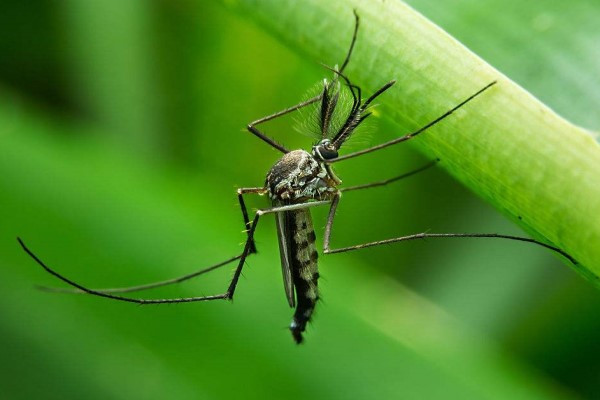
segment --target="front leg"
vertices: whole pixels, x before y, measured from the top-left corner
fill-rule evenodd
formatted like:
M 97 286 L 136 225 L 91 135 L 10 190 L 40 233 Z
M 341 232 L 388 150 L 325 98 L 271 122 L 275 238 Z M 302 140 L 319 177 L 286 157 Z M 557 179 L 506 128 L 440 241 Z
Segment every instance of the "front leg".
M 426 170 L 432 167 L 438 163 L 440 159 L 436 159 L 418 168 L 404 173 L 395 177 L 387 179 L 380 181 L 364 184 L 340 188 L 340 192 L 345 192 L 383 186 L 390 184 L 409 177 L 418 173 Z
M 417 130 L 403 136 L 381 144 L 373 146 L 369 148 L 351 153 L 328 161 L 328 163 L 333 163 L 356 157 L 365 154 L 385 148 L 389 146 L 409 140 L 415 137 L 446 118 L 470 101 L 497 83 L 497 81 L 493 81 L 457 105 L 440 116 Z
M 289 150 L 266 135 L 256 128 L 256 125 L 263 123 L 284 115 L 292 112 L 309 105 L 314 103 L 318 101 L 322 98 L 322 93 L 310 99 L 296 105 L 254 121 L 247 125 L 247 130 L 271 146 L 285 154 L 289 152 Z

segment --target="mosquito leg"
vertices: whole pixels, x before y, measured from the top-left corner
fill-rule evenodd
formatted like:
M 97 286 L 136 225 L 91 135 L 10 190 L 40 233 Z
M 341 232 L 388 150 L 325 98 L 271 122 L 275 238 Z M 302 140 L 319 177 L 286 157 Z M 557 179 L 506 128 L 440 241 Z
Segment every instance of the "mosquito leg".
M 263 215 L 281 212 L 304 209 L 328 204 L 331 202 L 327 201 L 319 201 L 275 207 L 270 208 L 257 211 L 249 232 L 250 234 L 243 254 L 247 254 L 249 250 L 249 245 L 252 238 L 260 217 Z M 229 287 L 226 293 L 228 299 L 232 299 L 244 264 L 244 259 L 241 259 L 239 264 L 235 272 Z
M 120 301 L 141 304 L 154 304 L 177 303 L 219 300 L 220 299 L 232 299 L 238 281 L 245 263 L 245 259 L 250 253 L 251 242 L 259 220 L 262 215 L 278 212 L 296 210 L 328 204 L 329 201 L 316 202 L 297 204 L 260 210 L 256 214 L 250 228 L 248 237 L 241 255 L 229 260 L 229 262 L 239 258 L 239 262 L 231 282 L 226 292 L 221 294 L 206 296 L 165 299 L 139 299 L 107 293 L 85 287 L 60 274 L 48 266 L 28 248 L 20 238 L 17 239 L 24 251 L 46 271 L 60 280 L 77 289 L 88 294 Z
M 150 304 L 173 303 L 177 303 L 201 301 L 208 301 L 226 298 L 226 294 L 215 295 L 210 296 L 165 299 L 140 299 L 122 296 L 87 288 L 79 284 L 60 274 L 48 266 L 36 255 L 30 250 L 20 238 L 17 238 L 18 242 L 26 253 L 44 269 L 50 274 L 71 286 L 79 290 L 88 294 L 111 299 L 121 301 L 139 304 Z M 244 258 L 242 253 L 242 258 Z
M 185 275 L 170 279 L 141 285 L 127 287 L 113 288 L 96 288 L 92 290 L 104 293 L 124 293 L 140 291 L 161 287 L 182 282 L 196 277 L 212 271 L 229 264 L 241 258 L 241 254 L 234 257 L 232 257 L 224 261 L 203 269 Z M 38 289 L 49 292 L 60 293 L 85 294 L 86 292 L 79 289 L 37 286 Z
M 355 25 L 354 27 L 353 34 L 350 46 L 345 59 L 341 66 L 339 72 L 343 72 L 349 62 L 356 42 L 357 34 L 358 32 L 360 19 L 355 9 L 353 12 L 355 19 Z
M 370 247 L 399 242 L 414 240 L 432 238 L 494 238 L 511 240 L 532 243 L 551 250 L 561 255 L 569 260 L 573 264 L 578 264 L 574 258 L 564 251 L 559 248 L 537 240 L 529 238 L 510 235 L 506 235 L 493 233 L 421 233 L 404 236 L 382 240 L 361 244 L 335 249 L 330 249 L 330 243 L 331 233 L 337 207 L 341 196 L 337 194 L 332 201 L 325 229 L 324 240 L 324 254 L 330 254 L 346 252 Z
M 439 117 L 413 132 L 403 136 L 381 144 L 362 150 L 352 153 L 327 161 L 329 163 L 334 163 L 382 149 L 395 144 L 406 141 L 415 137 L 426 130 L 435 125 L 478 96 L 489 88 L 497 83 L 496 81 L 490 83 L 475 93 L 473 94 L 456 106 L 443 114 Z
M 439 162 L 439 159 L 436 159 L 414 170 L 405 173 L 395 177 L 380 181 L 359 185 L 346 187 L 340 189 L 340 192 L 345 192 L 370 188 L 374 187 L 383 186 L 397 181 L 411 176 L 428 169 L 435 165 Z
M 245 194 L 257 194 L 261 195 L 267 192 L 265 188 L 239 188 L 237 191 L 238 200 L 243 216 L 245 227 L 246 232 L 249 232 L 250 228 L 250 221 L 248 215 L 247 208 L 244 201 L 243 196 Z M 258 253 L 253 238 L 251 242 L 250 254 Z
M 224 261 L 200 270 L 181 276 L 161 281 L 145 284 L 127 287 L 111 288 L 93 288 L 94 291 L 106 293 L 126 293 L 146 290 L 178 283 L 188 280 L 220 268 L 242 258 L 240 254 Z M 237 192 L 240 205 L 244 219 L 246 231 L 249 231 L 250 227 L 247 210 L 243 198 L 243 194 L 249 194 L 251 193 L 260 194 L 264 193 L 265 188 L 240 188 Z M 80 294 L 87 293 L 79 289 L 46 287 L 38 285 L 38 289 L 49 292 Z M 251 240 L 251 247 L 249 255 L 257 252 L 255 247 L 254 240 Z
M 330 247 L 330 241 L 331 233 L 335 215 L 339 201 L 341 197 L 341 192 L 337 192 L 334 196 L 331 202 L 330 210 L 329 211 L 325 228 L 324 236 L 323 249 L 323 254 L 328 254 L 331 252 Z
M 273 147 L 284 153 L 289 153 L 289 150 L 266 135 L 256 128 L 256 125 L 266 122 L 295 111 L 299 109 L 314 103 L 320 100 L 323 94 L 320 94 L 316 96 L 307 100 L 296 105 L 270 115 L 264 117 L 254 121 L 247 125 L 247 130 L 268 144 Z

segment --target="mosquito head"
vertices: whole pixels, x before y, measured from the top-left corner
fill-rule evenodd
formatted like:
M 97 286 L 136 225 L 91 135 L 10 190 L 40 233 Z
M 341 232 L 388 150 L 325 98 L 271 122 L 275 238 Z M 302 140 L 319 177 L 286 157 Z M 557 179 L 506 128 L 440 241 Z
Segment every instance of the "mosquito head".
M 334 159 L 338 157 L 338 153 L 336 148 L 330 139 L 323 139 L 312 147 L 312 154 L 317 160 L 321 161 L 325 161 Z

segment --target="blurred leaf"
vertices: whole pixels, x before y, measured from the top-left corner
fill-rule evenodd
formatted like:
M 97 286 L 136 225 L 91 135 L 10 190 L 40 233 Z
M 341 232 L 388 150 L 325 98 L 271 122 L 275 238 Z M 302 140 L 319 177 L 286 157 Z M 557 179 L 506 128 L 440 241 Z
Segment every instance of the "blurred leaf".
M 70 90 L 72 95 L 78 98 L 92 118 L 105 128 L 104 134 L 108 134 L 116 142 L 152 157 L 160 154 L 161 146 L 159 134 L 163 122 L 157 112 L 158 98 L 156 70 L 153 60 L 151 34 L 151 7 L 149 3 L 141 1 L 122 2 L 114 0 L 106 0 L 95 2 L 69 1 L 61 2 L 61 15 L 66 26 L 65 45 L 70 62 L 69 68 L 71 83 Z

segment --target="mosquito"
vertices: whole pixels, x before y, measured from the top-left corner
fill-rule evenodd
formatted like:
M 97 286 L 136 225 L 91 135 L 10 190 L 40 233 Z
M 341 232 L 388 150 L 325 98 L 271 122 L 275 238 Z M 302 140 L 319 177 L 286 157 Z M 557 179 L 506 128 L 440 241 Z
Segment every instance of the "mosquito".
M 387 185 L 432 167 L 440 160 L 433 161 L 421 167 L 390 179 L 350 187 L 340 188 L 342 182 L 333 171 L 332 164 L 376 151 L 412 139 L 441 121 L 495 85 L 495 81 L 486 85 L 437 118 L 415 131 L 384 143 L 344 155 L 339 155 L 339 150 L 366 118 L 370 116 L 373 101 L 393 86 L 395 81 L 391 80 L 364 100 L 360 89 L 343 73 L 349 62 L 356 42 L 359 26 L 359 15 L 354 11 L 354 29 L 349 49 L 340 67 L 328 68 L 334 74 L 331 80 L 324 80 L 319 94 L 298 104 L 254 121 L 247 126 L 248 131 L 283 154 L 267 174 L 265 183 L 262 187 L 239 188 L 237 194 L 247 236 L 243 250 L 240 254 L 222 262 L 186 275 L 171 279 L 132 287 L 97 289 L 90 289 L 60 274 L 48 266 L 29 249 L 21 239 L 17 238 L 24 251 L 49 273 L 72 287 L 70 288 L 45 288 L 51 291 L 89 294 L 115 300 L 140 304 L 157 304 L 193 302 L 219 300 L 232 300 L 247 257 L 258 252 L 253 238 L 259 222 L 263 216 L 271 214 L 275 216 L 285 294 L 290 307 L 296 308 L 289 328 L 296 343 L 303 342 L 303 334 L 319 299 L 318 284 L 319 276 L 316 237 L 310 212 L 311 207 L 330 206 L 324 233 L 323 254 L 340 253 L 398 242 L 430 238 L 498 238 L 532 243 L 554 251 L 576 264 L 575 260 L 563 250 L 531 238 L 491 233 L 420 233 L 339 248 L 330 248 L 330 241 L 335 215 L 342 193 Z M 316 105 L 318 127 L 320 138 L 309 151 L 301 150 L 289 150 L 259 130 L 258 125 L 301 109 L 310 105 Z M 229 287 L 224 293 L 207 296 L 161 299 L 134 298 L 120 295 L 124 293 L 145 290 L 182 282 L 238 261 Z M 251 194 L 268 195 L 272 207 L 257 210 L 251 221 L 243 196 Z M 352 99 L 351 107 L 338 124 L 332 122 L 339 113 L 339 104 L 342 82 Z

